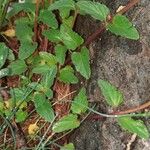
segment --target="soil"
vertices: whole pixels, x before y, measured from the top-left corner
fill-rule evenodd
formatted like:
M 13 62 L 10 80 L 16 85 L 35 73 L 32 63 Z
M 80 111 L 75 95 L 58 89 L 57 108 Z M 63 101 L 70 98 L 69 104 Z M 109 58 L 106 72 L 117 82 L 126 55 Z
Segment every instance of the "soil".
M 90 100 L 97 104 L 96 109 L 101 112 L 108 113 L 112 111 L 106 104 L 101 94 L 97 84 L 98 79 L 106 79 L 114 85 L 123 92 L 124 96 L 124 104 L 118 110 L 125 110 L 132 107 L 138 106 L 150 100 L 150 34 L 150 0 L 142 0 L 140 3 L 126 13 L 128 17 L 133 23 L 137 28 L 140 34 L 140 40 L 136 41 L 131 40 L 115 36 L 110 33 L 106 32 L 101 35 L 97 40 L 90 45 L 92 73 L 92 76 L 87 86 L 88 91 Z M 76 150 L 150 150 L 150 140 L 144 140 L 139 138 L 132 134 L 128 133 L 121 129 L 114 119 L 98 120 L 91 119 L 87 119 L 81 126 L 81 127 L 76 130 L 71 137 L 71 141 L 75 144 Z M 79 16 L 76 26 L 76 29 L 85 39 L 99 27 L 99 21 L 92 20 L 89 16 L 85 18 L 86 17 Z M 98 0 L 108 6 L 112 11 L 113 14 L 117 8 L 121 5 L 127 4 L 128 0 Z M 142 119 L 146 124 L 150 131 L 150 118 Z

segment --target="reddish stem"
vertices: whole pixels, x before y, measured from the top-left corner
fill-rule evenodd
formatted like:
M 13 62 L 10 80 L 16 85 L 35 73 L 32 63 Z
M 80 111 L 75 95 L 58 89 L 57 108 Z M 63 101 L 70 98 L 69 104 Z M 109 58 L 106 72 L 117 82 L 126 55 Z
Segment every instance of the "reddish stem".
M 117 14 L 124 14 L 125 13 L 135 5 L 141 1 L 139 0 L 129 0 L 132 1 L 128 3 L 124 8 L 120 10 Z
M 150 101 L 148 101 L 148 102 L 137 107 L 131 108 L 127 110 L 118 112 L 111 113 L 115 115 L 116 113 L 116 115 L 120 115 L 124 114 L 133 113 L 147 108 L 150 107 Z
M 35 14 L 34 27 L 34 41 L 35 43 L 37 39 L 37 35 L 38 29 L 37 30 L 38 25 L 38 21 L 37 23 L 39 11 L 39 5 L 40 1 L 38 0 L 36 2 L 36 9 Z
M 150 107 L 150 101 L 146 102 L 146 103 L 136 107 L 132 108 L 131 108 L 127 110 L 117 112 L 113 112 L 109 115 L 123 115 L 131 113 L 135 113 L 136 112 L 147 108 Z M 106 117 L 100 115 L 94 114 L 90 116 L 89 119 L 90 120 L 102 120 Z
M 92 34 L 88 37 L 84 44 L 86 46 L 87 46 L 99 36 L 100 36 L 100 34 L 104 32 L 106 29 L 104 25 L 99 28 Z
M 106 28 L 104 24 L 97 29 L 99 30 L 97 30 L 92 34 L 88 37 L 84 44 L 86 46 L 87 46 L 91 43 L 99 36 L 106 30 Z M 116 14 L 122 14 L 126 12 L 139 2 L 141 0 L 131 0 L 133 1 L 129 0 L 131 1 L 121 10 Z M 113 18 L 110 14 L 110 16 L 108 18 L 107 22 L 111 22 Z

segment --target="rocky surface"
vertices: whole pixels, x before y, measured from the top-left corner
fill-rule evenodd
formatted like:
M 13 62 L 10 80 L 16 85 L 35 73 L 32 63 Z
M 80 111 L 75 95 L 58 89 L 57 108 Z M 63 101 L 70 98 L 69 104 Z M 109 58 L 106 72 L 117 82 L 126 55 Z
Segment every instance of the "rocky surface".
M 92 76 L 89 82 L 87 87 L 89 94 L 91 100 L 98 103 L 97 110 L 107 113 L 112 110 L 106 105 L 97 85 L 97 79 L 105 79 L 107 80 L 117 87 L 123 92 L 125 101 L 123 105 L 118 109 L 123 110 L 133 107 L 137 106 L 145 102 L 150 100 L 150 10 L 150 0 L 142 0 L 139 4 L 127 13 L 126 14 L 133 23 L 137 28 L 140 34 L 140 40 L 136 41 L 130 40 L 115 36 L 107 32 L 106 32 L 98 39 L 89 46 L 92 52 L 91 57 L 92 72 Z M 114 119 L 106 119 L 106 121 L 96 120 L 98 121 L 91 120 L 87 120 L 82 124 L 80 128 L 75 131 L 71 138 L 75 145 L 77 150 L 127 150 L 128 145 L 133 135 L 123 131 L 116 123 Z M 77 31 L 85 38 L 93 32 L 99 25 L 99 21 L 92 20 L 88 17 L 84 19 L 79 16 L 77 24 Z M 143 140 L 136 137 L 134 141 L 131 143 L 130 148 L 132 150 L 150 150 L 150 140 Z M 120 5 L 127 4 L 128 0 L 114 0 L 110 2 L 110 0 L 100 0 L 103 2 L 110 8 L 111 8 L 113 13 Z M 144 120 L 150 131 L 150 119 L 148 118 Z

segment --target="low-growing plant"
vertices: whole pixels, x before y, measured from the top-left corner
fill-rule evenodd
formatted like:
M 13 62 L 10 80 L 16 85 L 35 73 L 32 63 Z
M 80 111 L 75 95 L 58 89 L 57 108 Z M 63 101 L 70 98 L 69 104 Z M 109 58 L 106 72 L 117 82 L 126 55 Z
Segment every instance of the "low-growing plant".
M 10 21 L 12 25 L 11 30 L 7 29 L 10 32 L 2 31 L 1 32 L 6 39 L 13 38 L 17 40 L 19 46 L 18 50 L 15 50 L 8 45 L 7 40 L 5 43 L 0 43 L 0 77 L 2 80 L 5 78 L 18 76 L 17 87 L 14 88 L 10 87 L 6 84 L 9 90 L 10 98 L 5 101 L 3 101 L 1 97 L 0 106 L 0 115 L 10 121 L 13 120 L 18 123 L 27 120 L 30 112 L 28 111 L 29 104 L 33 104 L 39 116 L 49 123 L 48 129 L 40 140 L 39 144 L 36 147 L 36 149 L 41 149 L 51 144 L 60 147 L 61 150 L 73 150 L 75 146 L 71 143 L 61 146 L 56 143 L 57 139 L 53 138 L 55 134 L 62 133 L 72 130 L 80 126 L 81 122 L 79 116 L 89 111 L 97 114 L 103 117 L 114 117 L 120 126 L 130 132 L 135 133 L 140 137 L 147 139 L 149 138 L 149 134 L 148 130 L 142 121 L 133 119 L 132 117 L 145 116 L 150 116 L 150 113 L 139 114 L 131 114 L 135 111 L 126 111 L 122 113 L 102 114 L 89 107 L 89 103 L 86 93 L 86 87 L 82 87 L 76 95 L 77 91 L 71 91 L 71 86 L 79 83 L 78 73 L 87 80 L 91 77 L 90 59 L 88 45 L 100 34 L 105 30 L 117 35 L 134 40 L 139 40 L 139 34 L 137 30 L 125 15 L 121 14 L 125 11 L 123 10 L 114 15 L 111 15 L 109 8 L 105 5 L 98 2 L 94 2 L 83 0 L 73 1 L 75 0 L 61 0 L 51 1 L 47 0 L 43 1 L 38 0 L 36 1 L 27 0 L 23 3 L 13 2 L 11 4 L 12 9 L 6 15 L 6 19 Z M 74 31 L 74 26 L 78 14 L 83 15 L 88 15 L 101 22 L 102 25 L 97 33 L 94 33 L 85 41 L 78 33 Z M 119 107 L 123 102 L 123 94 L 107 81 L 103 80 L 99 80 L 98 83 L 105 98 L 107 103 L 112 107 Z M 31 125 L 29 129 L 30 133 L 35 133 L 35 138 L 38 134 L 39 128 L 37 125 L 37 122 Z M 3 133 L 5 127 L 6 127 L 5 122 L 1 126 L 1 133 Z M 12 17 L 16 16 L 12 23 Z M 148 103 L 144 106 L 149 106 L 149 101 Z M 32 131 L 35 129 L 36 133 Z M 49 136 L 46 135 L 50 132 Z

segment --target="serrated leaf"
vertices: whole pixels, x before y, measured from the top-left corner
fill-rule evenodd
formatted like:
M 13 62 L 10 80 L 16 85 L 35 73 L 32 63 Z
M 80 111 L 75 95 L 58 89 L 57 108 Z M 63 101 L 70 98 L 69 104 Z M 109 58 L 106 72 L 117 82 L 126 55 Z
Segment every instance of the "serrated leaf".
M 2 98 L 0 96 L 0 115 L 3 111 L 4 114 L 4 110 L 6 106 L 5 105 Z
M 44 74 L 42 80 L 41 79 L 41 84 L 45 87 L 50 88 L 52 86 L 57 73 L 57 68 L 54 64 L 54 66 L 51 66 L 46 74 Z
M 45 95 L 41 93 L 35 93 L 34 98 L 34 102 L 37 113 L 47 121 L 49 121 L 49 122 L 53 121 L 54 117 L 54 112 L 50 103 L 48 99 L 46 99 Z
M 15 57 L 12 50 L 10 49 L 9 48 L 8 60 L 13 61 L 15 60 Z
M 63 24 L 67 25 L 67 26 L 72 28 L 73 23 L 74 19 L 74 17 L 72 16 L 69 17 L 63 20 Z
M 83 38 L 75 32 L 69 27 L 67 25 L 63 24 L 63 26 L 62 24 L 60 28 L 61 38 L 63 42 L 67 48 L 68 49 L 74 50 L 84 42 Z
M 42 62 L 42 58 L 38 55 L 32 55 L 26 60 L 27 64 L 31 65 L 32 67 L 33 68 L 37 66 Z
M 57 10 L 64 8 L 72 10 L 76 9 L 75 8 L 75 2 L 72 0 L 59 0 L 50 5 L 48 9 L 50 10 L 54 10 L 59 9 Z
M 37 91 L 43 91 L 41 90 L 43 87 L 40 83 L 34 82 L 32 82 L 27 86 Z
M 54 42 L 58 42 L 62 41 L 60 34 L 60 31 L 55 29 L 52 29 L 48 30 L 44 30 L 42 33 L 49 41 Z
M 77 71 L 81 73 L 80 74 L 86 78 L 87 79 L 89 79 L 91 74 L 90 64 L 89 59 L 89 53 L 88 49 L 84 47 L 84 48 L 81 49 L 81 52 L 73 52 L 71 57 L 72 59 L 73 64 L 74 64 Z
M 85 88 L 82 88 L 79 93 L 74 99 L 74 100 L 71 105 L 71 109 L 73 113 L 79 114 L 84 113 L 87 111 L 88 104 L 87 95 L 86 97 L 86 92 Z
M 123 95 L 116 87 L 112 85 L 108 82 L 104 80 L 99 80 L 98 83 L 99 86 L 102 92 L 102 93 L 105 98 L 107 103 L 111 106 L 116 107 L 120 105 L 123 101 Z
M 60 150 L 75 150 L 75 148 L 73 144 L 74 143 L 71 143 L 67 144 L 60 148 Z
M 78 82 L 78 78 L 74 75 L 74 71 L 72 67 L 70 66 L 66 66 L 66 67 L 61 69 L 60 71 L 59 80 L 65 83 L 70 83 L 74 84 Z
M 38 65 L 38 66 L 33 68 L 32 72 L 38 74 L 44 74 L 48 72 L 50 68 L 47 64 L 42 64 L 44 65 Z
M 62 65 L 64 64 L 65 59 L 67 50 L 66 46 L 64 46 L 59 44 L 55 46 L 55 53 L 57 61 Z
M 46 52 L 40 52 L 39 54 L 42 59 L 50 66 L 52 66 L 56 64 L 57 62 L 55 56 L 53 54 Z
M 66 17 L 67 19 L 70 15 L 70 8 L 60 8 L 59 11 L 60 15 L 63 21 Z
M 121 15 L 117 15 L 113 17 L 112 23 L 108 24 L 107 29 L 108 27 L 108 30 L 117 35 L 119 35 L 123 37 L 135 40 L 138 40 L 139 38 L 139 34 L 137 30 L 136 29 L 128 19 L 129 18 L 124 17 L 126 16 Z
M 32 54 L 34 54 L 32 53 L 36 50 L 37 46 L 37 43 L 33 43 L 33 44 L 29 42 L 22 42 L 20 47 L 19 50 L 19 59 L 23 60 L 27 58 Z
M 110 12 L 108 8 L 106 7 L 107 6 L 98 2 L 84 1 L 79 1 L 78 3 L 77 1 L 77 6 L 78 6 L 81 13 L 87 14 L 91 16 L 95 19 L 97 19 L 101 21 L 107 20 L 106 19 L 107 17 Z
M 31 3 L 26 3 L 28 2 L 24 3 L 15 3 L 12 5 L 12 9 L 7 15 L 7 17 L 11 17 L 15 15 L 21 11 L 24 11 L 25 12 L 34 14 L 35 12 L 35 4 Z
M 8 66 L 11 70 L 11 75 L 19 75 L 26 71 L 27 67 L 27 65 L 26 65 L 24 60 L 17 60 L 15 61 L 14 61 Z
M 10 90 L 10 92 L 13 103 L 15 103 L 16 106 L 18 106 L 20 102 L 22 102 L 24 103 L 22 103 L 22 105 L 18 108 L 25 108 L 27 105 L 27 103 L 25 102 L 31 100 L 30 98 L 31 98 L 29 93 L 28 95 L 28 93 L 30 89 L 23 87 L 20 88 L 14 88 Z M 21 100 L 23 100 L 26 95 L 26 99 L 27 100 L 23 102 L 24 101 Z
M 28 17 L 20 17 L 22 18 L 18 18 L 15 22 L 16 25 L 23 25 L 27 26 L 32 29 L 34 26 L 34 20 L 30 20 L 32 19 Z
M 44 93 L 48 98 L 49 99 L 53 98 L 53 91 L 49 88 L 44 87 L 43 90 Z
M 53 125 L 52 129 L 54 133 L 58 133 L 68 130 L 73 129 L 79 127 L 80 123 L 77 118 L 77 115 L 69 114 L 63 117 L 57 122 Z
M 10 75 L 10 69 L 8 68 L 3 68 L 5 69 L 1 69 L 0 72 L 0 78 L 2 78 L 6 76 Z
M 16 116 L 15 120 L 17 123 L 22 122 L 27 118 L 28 114 L 26 111 L 24 111 L 20 110 L 16 112 L 15 116 Z
M 39 21 L 43 22 L 45 24 L 54 29 L 57 29 L 58 27 L 58 23 L 56 18 L 54 14 L 49 10 L 41 10 L 40 13 L 39 17 Z
M 142 120 L 135 120 L 129 117 L 119 117 L 118 120 L 119 125 L 124 129 L 132 133 L 136 133 L 139 137 L 146 139 L 148 139 L 150 136 L 150 134 L 148 130 L 144 124 Z
M 18 41 L 19 39 L 21 43 L 24 42 L 22 43 L 28 42 L 32 43 L 32 37 L 34 34 L 33 30 L 32 32 L 32 27 L 30 26 L 29 25 L 30 22 L 29 22 L 28 18 L 22 18 L 16 21 L 16 35 L 18 39 Z
M 49 88 L 41 84 L 36 82 L 33 82 L 28 85 L 28 86 L 33 89 L 39 92 L 43 92 L 50 100 L 53 96 L 53 91 Z
M 4 43 L 0 43 L 0 68 L 3 66 L 7 58 L 9 50 L 8 46 L 7 48 L 6 45 Z

